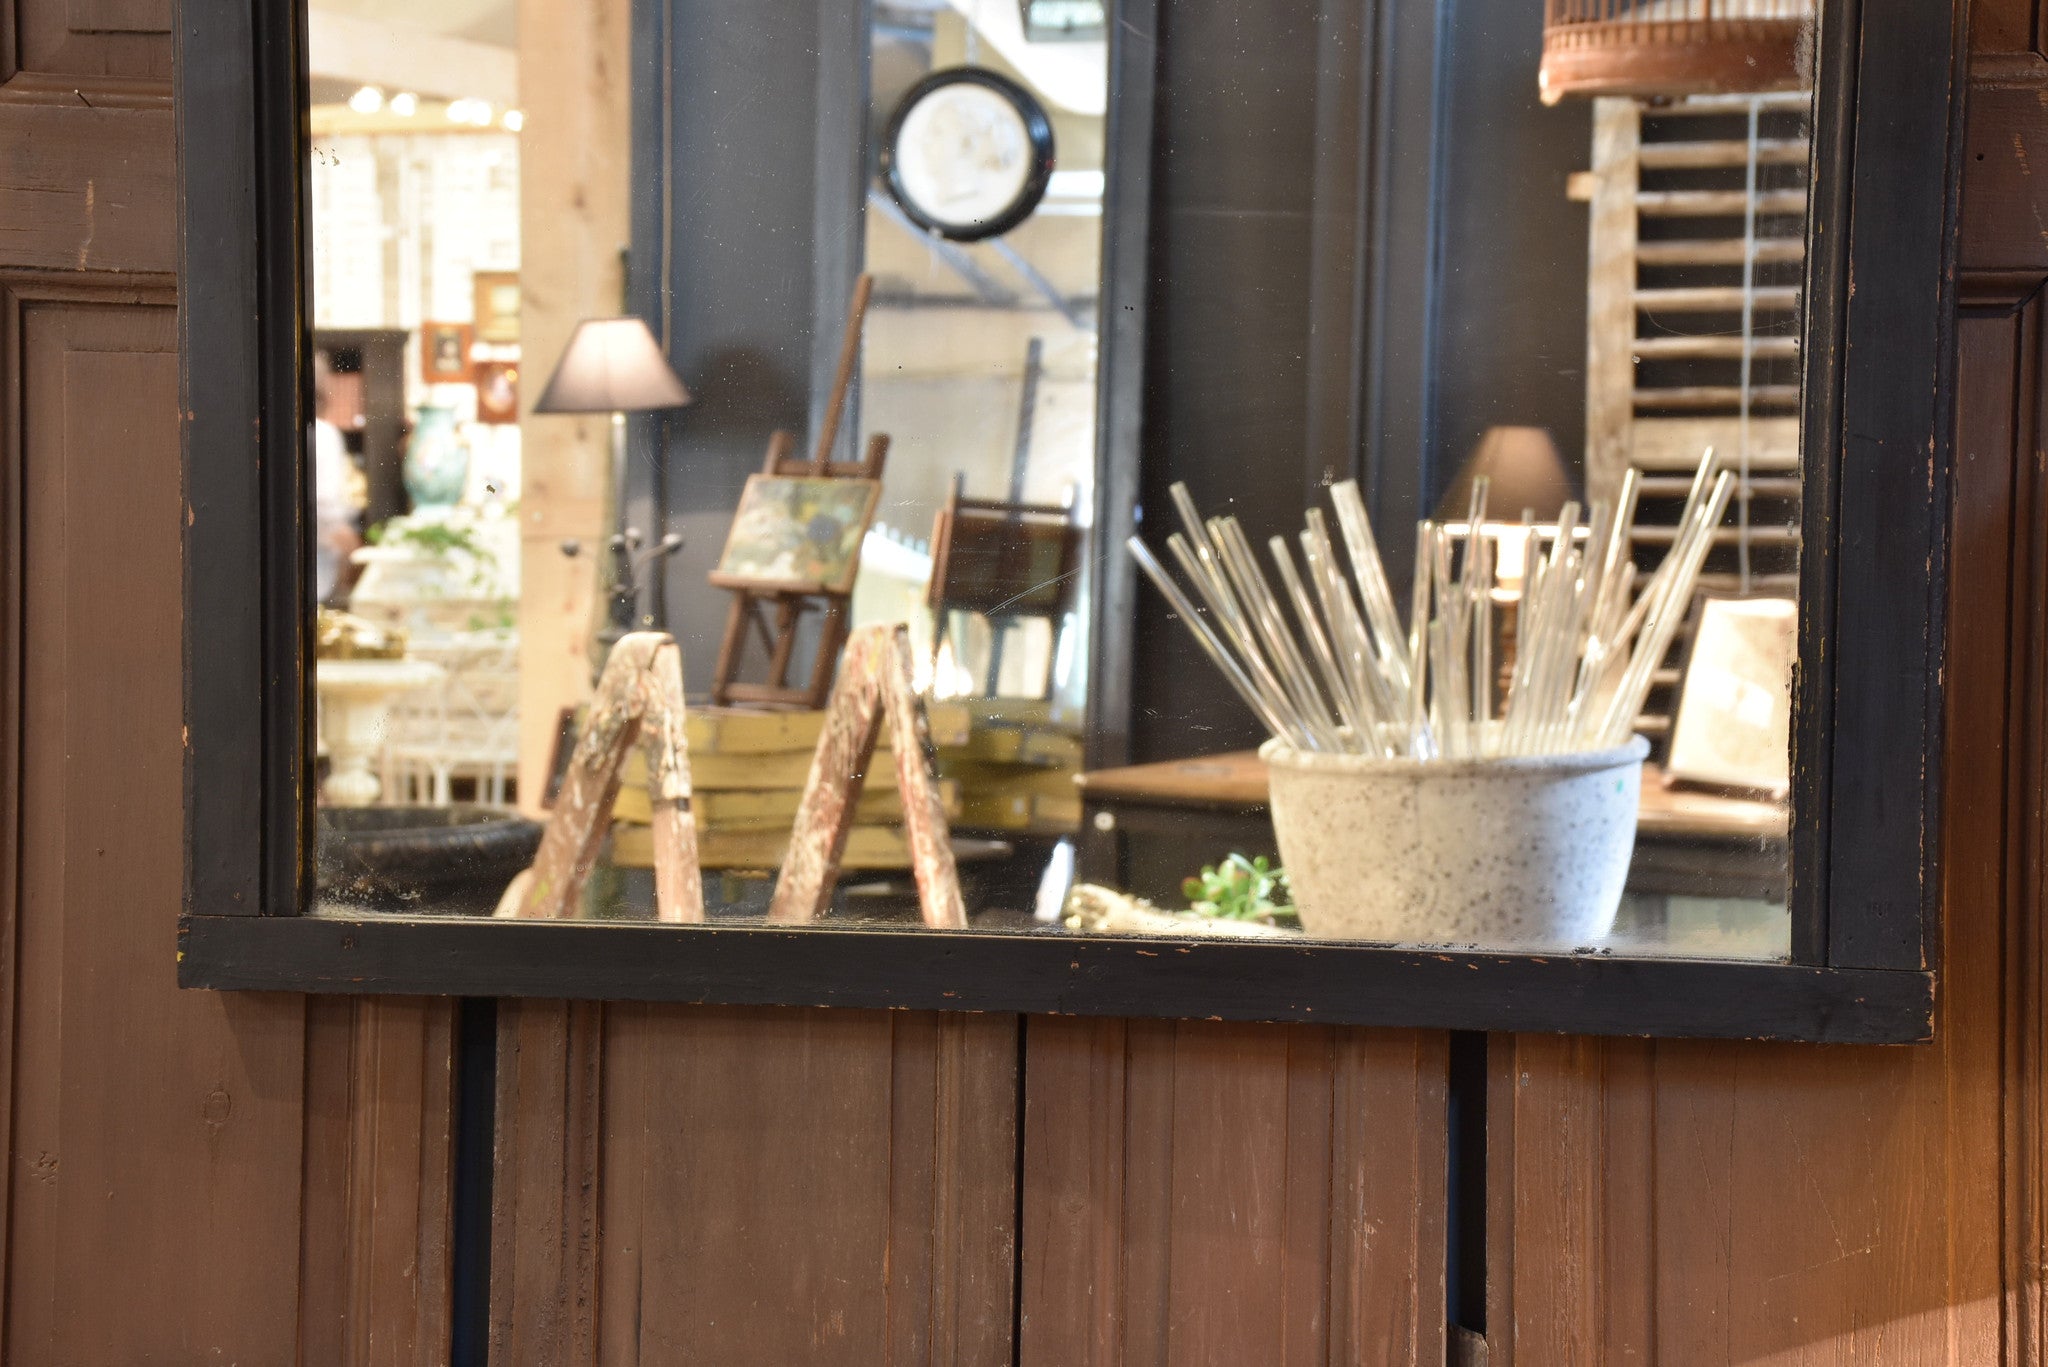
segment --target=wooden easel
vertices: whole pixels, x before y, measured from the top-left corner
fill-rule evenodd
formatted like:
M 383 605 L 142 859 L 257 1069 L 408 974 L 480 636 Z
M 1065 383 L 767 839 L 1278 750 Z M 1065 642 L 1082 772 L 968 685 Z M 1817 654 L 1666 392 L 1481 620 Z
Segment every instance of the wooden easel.
M 761 706 L 815 710 L 824 706 L 849 626 L 850 593 L 780 590 L 753 585 L 721 584 L 714 575 L 713 582 L 733 595 L 716 665 L 710 698 L 721 707 L 735 702 Z M 773 433 L 763 471 L 770 475 L 822 478 L 861 477 L 880 480 L 890 440 L 884 433 L 872 436 L 863 462 L 839 463 L 790 457 L 796 438 L 786 430 Z M 791 686 L 788 676 L 801 624 L 813 611 L 823 615 L 808 682 Z M 750 628 L 757 633 L 770 658 L 767 682 L 747 682 L 734 679 L 743 660 Z
M 815 710 L 824 706 L 847 634 L 850 612 L 850 593 L 780 590 L 753 585 L 722 583 L 714 573 L 712 582 L 734 594 L 710 689 L 713 703 L 722 706 L 734 703 Z M 770 476 L 881 479 L 890 439 L 884 433 L 871 436 L 863 459 L 855 463 L 831 461 L 860 350 L 865 314 L 872 289 L 872 277 L 864 273 L 857 281 L 846 324 L 835 382 L 811 459 L 794 458 L 797 438 L 783 429 L 772 434 L 762 472 Z M 813 611 L 823 614 L 809 681 L 791 686 L 788 677 L 800 625 Z M 757 633 L 770 658 L 767 682 L 736 682 L 751 629 Z
M 513 880 L 500 903 L 500 913 L 526 919 L 567 919 L 578 913 L 582 892 L 610 824 L 626 758 L 636 741 L 645 753 L 651 802 L 657 917 L 666 923 L 704 921 L 702 882 L 692 813 L 681 654 L 673 637 L 661 632 L 634 632 L 622 637 L 610 653 L 585 719 L 533 865 Z
M 890 725 L 906 836 L 925 923 L 933 928 L 962 929 L 967 924 L 946 814 L 934 772 L 934 755 L 923 701 L 915 692 L 907 628 L 896 624 L 863 627 L 850 635 L 767 918 L 774 923 L 812 922 L 828 909 L 857 806 L 885 715 Z

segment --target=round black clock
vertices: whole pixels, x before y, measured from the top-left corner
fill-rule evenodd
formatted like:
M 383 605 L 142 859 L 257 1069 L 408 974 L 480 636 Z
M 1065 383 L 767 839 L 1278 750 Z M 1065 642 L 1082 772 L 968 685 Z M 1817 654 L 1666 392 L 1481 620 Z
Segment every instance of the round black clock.
M 892 115 L 883 141 L 881 170 L 892 196 L 918 225 L 955 241 L 974 241 L 1006 233 L 1028 218 L 1042 199 L 1054 167 L 1055 149 L 1050 121 L 1042 105 L 1025 88 L 999 73 L 979 67 L 959 67 L 931 73 L 908 91 Z

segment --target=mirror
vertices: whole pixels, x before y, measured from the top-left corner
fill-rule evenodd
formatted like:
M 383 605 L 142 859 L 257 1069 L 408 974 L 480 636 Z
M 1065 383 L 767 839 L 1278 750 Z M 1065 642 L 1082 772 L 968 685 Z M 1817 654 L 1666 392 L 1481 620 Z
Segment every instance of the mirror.
M 1345 25 L 1120 26 L 1118 0 L 771 0 L 737 12 L 687 0 L 541 4 L 313 0 L 308 16 L 316 670 L 317 911 L 1294 939 L 1786 961 L 1788 800 L 1801 503 L 1800 411 L 1814 16 L 1795 0 L 1728 0 L 1696 25 L 1638 6 L 1456 4 L 1459 22 L 1393 24 L 1378 93 L 1318 57 Z

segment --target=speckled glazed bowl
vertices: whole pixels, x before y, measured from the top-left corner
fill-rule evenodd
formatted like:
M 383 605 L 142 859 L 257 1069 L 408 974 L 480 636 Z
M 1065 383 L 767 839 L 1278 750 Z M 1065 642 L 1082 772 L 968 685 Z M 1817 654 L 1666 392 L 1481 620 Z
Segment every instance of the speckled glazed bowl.
M 1306 932 L 1313 937 L 1416 944 L 1564 950 L 1590 944 L 1611 930 L 1632 856 L 1646 741 L 1637 736 L 1615 750 L 1555 756 L 1430 762 L 1302 752 L 1270 740 L 1259 752 L 1269 766 L 1272 815 L 1279 849 Z

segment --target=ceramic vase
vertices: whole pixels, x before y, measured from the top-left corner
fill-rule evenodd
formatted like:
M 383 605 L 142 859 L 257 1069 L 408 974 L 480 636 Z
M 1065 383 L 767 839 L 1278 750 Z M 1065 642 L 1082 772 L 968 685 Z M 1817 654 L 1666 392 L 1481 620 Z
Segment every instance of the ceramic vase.
M 466 487 L 469 453 L 458 433 L 454 409 L 425 404 L 416 411 L 416 420 L 403 463 L 403 482 L 416 508 L 453 506 L 461 497 Z
M 1488 949 L 1569 950 L 1593 944 L 1611 931 L 1633 853 L 1646 741 L 1638 737 L 1613 750 L 1563 755 L 1430 762 L 1304 752 L 1271 740 L 1260 750 L 1270 773 L 1272 820 L 1304 929 L 1311 937 Z

